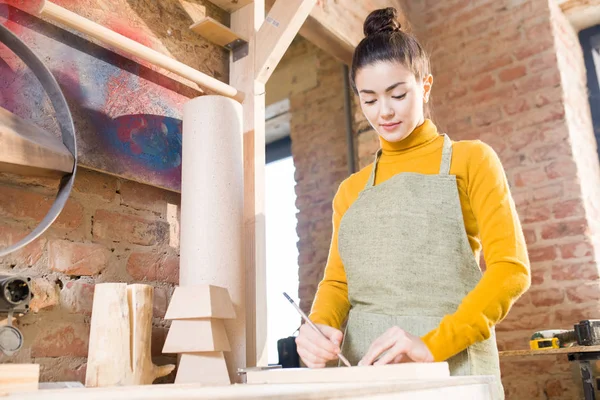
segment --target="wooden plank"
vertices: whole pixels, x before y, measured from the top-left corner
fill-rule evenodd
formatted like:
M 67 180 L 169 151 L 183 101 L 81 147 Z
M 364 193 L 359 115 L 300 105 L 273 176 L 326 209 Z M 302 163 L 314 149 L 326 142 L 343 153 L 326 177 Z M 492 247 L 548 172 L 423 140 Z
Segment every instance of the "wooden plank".
M 230 13 L 237 11 L 250 4 L 253 3 L 253 0 L 208 0 L 212 3 Z
M 9 172 L 23 175 L 42 176 L 62 176 L 72 172 L 74 164 L 74 159 L 72 155 L 59 138 L 0 107 L 0 154 L 0 172 Z
M 257 35 L 257 42 L 261 45 L 257 48 L 256 57 L 256 78 L 260 83 L 265 84 L 273 72 L 297 33 L 316 3 L 316 0 L 278 0 L 271 9 L 265 21 L 260 28 Z
M 246 380 L 248 384 L 273 384 L 345 382 L 395 381 L 421 379 L 426 380 L 450 377 L 449 367 L 445 361 L 438 363 L 408 363 L 378 366 L 329 368 L 321 369 L 297 368 L 267 370 L 261 371 L 248 371 Z
M 534 356 L 555 355 L 560 354 L 581 353 L 596 352 L 600 352 L 600 346 L 573 346 L 573 347 L 554 349 L 552 348 L 540 350 L 532 350 L 528 349 L 524 350 L 517 350 L 503 351 L 499 352 L 500 357 L 530 356 Z
M 231 349 L 223 321 L 214 319 L 207 320 L 176 320 L 172 321 L 162 352 L 165 353 L 207 352 L 211 352 L 230 351 Z
M 209 17 L 206 17 L 189 27 L 190 29 L 195 32 L 214 43 L 227 48 L 233 43 L 239 40 L 247 42 L 247 39 L 236 34 L 231 29 Z
M 11 393 L 33 391 L 38 390 L 40 369 L 39 364 L 0 364 L 0 397 L 2 394 Z
M 254 57 L 257 46 L 255 34 L 264 21 L 264 0 L 258 0 L 231 14 L 231 29 L 238 34 L 249 38 L 249 55 L 234 62 L 232 57 L 230 63 L 230 84 L 238 88 L 247 94 L 243 102 L 244 122 L 244 244 L 243 254 L 246 277 L 246 301 L 245 314 L 236 317 L 246 319 L 246 366 L 267 365 L 267 343 L 266 266 L 265 183 L 265 86 L 255 80 L 255 62 Z
M 264 399 L 298 400 L 319 399 L 400 399 L 438 400 L 442 398 L 446 400 L 460 400 L 467 399 L 490 400 L 495 398 L 491 395 L 493 377 L 466 376 L 437 379 L 395 382 L 359 382 L 307 384 L 237 385 L 206 387 L 196 384 L 172 384 L 103 388 L 75 389 L 58 389 L 39 391 L 35 393 L 22 393 L 8 396 L 5 398 L 24 400 L 34 399 L 55 400 L 98 400 L 102 399 L 123 400 L 192 399 L 200 400 L 209 399 L 219 400 Z

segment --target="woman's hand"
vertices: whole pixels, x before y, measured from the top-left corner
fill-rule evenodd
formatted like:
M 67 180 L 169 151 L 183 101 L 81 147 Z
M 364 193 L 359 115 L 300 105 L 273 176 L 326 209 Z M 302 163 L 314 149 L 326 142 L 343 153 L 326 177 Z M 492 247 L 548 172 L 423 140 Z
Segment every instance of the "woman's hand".
M 392 327 L 373 342 L 365 355 L 358 364 L 359 366 L 392 364 L 406 362 L 433 362 L 434 358 L 430 351 L 421 339 L 398 327 Z
M 327 361 L 335 360 L 340 352 L 340 347 L 343 337 L 342 331 L 329 326 L 321 324 L 315 324 L 330 340 L 326 339 L 307 324 L 303 324 L 300 329 L 299 334 L 296 340 L 298 354 L 309 368 L 325 368 Z

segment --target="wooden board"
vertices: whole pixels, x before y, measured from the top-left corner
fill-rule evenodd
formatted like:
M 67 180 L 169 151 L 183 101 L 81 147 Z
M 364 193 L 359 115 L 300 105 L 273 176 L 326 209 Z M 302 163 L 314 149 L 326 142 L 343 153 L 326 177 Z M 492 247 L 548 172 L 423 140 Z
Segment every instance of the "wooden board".
M 328 368 L 322 369 L 296 368 L 267 370 L 261 371 L 248 371 L 246 380 L 248 384 L 314 383 L 349 382 L 389 381 L 423 379 L 427 380 L 432 379 L 446 378 L 450 376 L 449 368 L 447 362 L 439 363 L 409 363 L 379 366 L 351 367 Z
M 33 391 L 38 390 L 40 370 L 39 364 L 0 364 L 0 396 L 5 393 L 11 393 Z
M 200 352 L 230 351 L 231 349 L 224 325 L 222 320 L 174 320 L 167 334 L 162 353 L 169 353 Z
M 492 400 L 492 377 L 475 377 L 474 376 L 399 382 L 356 382 L 317 384 L 283 384 L 261 385 L 232 385 L 224 387 L 203 387 L 199 385 L 162 385 L 83 389 L 59 389 L 11 395 L 5 398 L 24 400 L 36 399 L 53 400 L 98 400 L 102 399 L 121 400 L 193 399 L 198 400 L 210 399 L 219 400 L 264 399 L 298 400 L 319 399 L 357 399 L 440 400 L 462 400 L 467 399 Z
M 214 43 L 220 46 L 225 47 L 229 45 L 237 40 L 248 41 L 247 39 L 233 32 L 231 29 L 209 17 L 206 17 L 189 27 L 190 29 L 195 32 Z
M 517 350 L 503 351 L 499 352 L 499 357 L 531 356 L 555 355 L 560 354 L 581 353 L 596 352 L 600 352 L 600 346 L 574 346 L 572 347 L 555 349 L 535 350 Z
M 234 308 L 228 290 L 224 288 L 211 285 L 200 285 L 194 286 L 176 287 L 168 307 L 165 317 L 167 320 L 199 318 L 232 319 L 236 317 Z
M 72 155 L 60 139 L 29 122 L 0 107 L 0 154 L 0 171 L 33 176 L 55 176 L 59 177 L 72 172 L 74 164 L 74 159 Z

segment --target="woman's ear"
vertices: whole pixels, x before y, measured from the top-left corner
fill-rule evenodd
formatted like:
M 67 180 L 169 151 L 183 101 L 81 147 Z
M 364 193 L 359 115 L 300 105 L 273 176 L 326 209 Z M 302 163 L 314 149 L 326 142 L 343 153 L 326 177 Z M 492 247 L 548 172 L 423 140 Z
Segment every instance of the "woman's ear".
M 428 103 L 431 91 L 433 81 L 433 77 L 430 73 L 428 76 L 423 79 L 424 96 L 423 99 L 424 103 Z

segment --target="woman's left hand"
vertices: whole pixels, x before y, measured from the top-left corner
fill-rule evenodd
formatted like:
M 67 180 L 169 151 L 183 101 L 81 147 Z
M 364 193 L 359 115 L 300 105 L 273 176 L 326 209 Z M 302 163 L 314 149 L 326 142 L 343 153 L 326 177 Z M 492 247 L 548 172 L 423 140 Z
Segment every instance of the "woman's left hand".
M 359 366 L 392 364 L 406 362 L 434 362 L 433 356 L 428 348 L 420 338 L 398 327 L 392 327 L 373 342 L 365 355 L 358 364 Z

